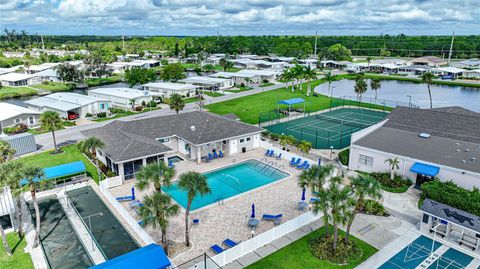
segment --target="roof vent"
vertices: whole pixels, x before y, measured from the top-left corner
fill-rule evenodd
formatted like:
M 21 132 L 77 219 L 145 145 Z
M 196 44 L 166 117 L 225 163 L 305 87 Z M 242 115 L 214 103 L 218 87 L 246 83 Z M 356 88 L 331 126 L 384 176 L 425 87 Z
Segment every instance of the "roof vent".
M 476 157 L 472 157 L 471 159 L 473 163 L 474 162 L 476 161 Z
M 471 150 L 467 148 L 466 150 L 465 148 L 465 152 L 469 152 Z
M 466 163 L 466 160 L 462 160 L 462 163 Z
M 460 149 L 456 149 L 457 152 L 460 152 Z
M 190 125 L 190 128 L 192 132 L 196 130 L 196 128 L 193 124 L 191 127 Z
M 420 133 L 419 137 L 420 136 L 422 138 L 429 138 L 430 136 L 430 134 L 426 133 Z
M 460 146 L 460 143 L 457 142 L 456 144 L 455 142 L 456 146 Z

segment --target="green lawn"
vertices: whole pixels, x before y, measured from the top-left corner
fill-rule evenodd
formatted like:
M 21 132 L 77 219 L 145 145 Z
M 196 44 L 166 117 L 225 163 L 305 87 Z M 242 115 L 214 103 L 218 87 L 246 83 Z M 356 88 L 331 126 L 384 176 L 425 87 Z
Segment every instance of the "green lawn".
M 309 248 L 309 242 L 318 235 L 323 235 L 325 231 L 323 227 L 300 239 L 285 247 L 259 261 L 245 268 L 248 269 L 262 269 L 266 268 L 285 269 L 309 269 L 313 268 L 330 269 L 334 269 L 338 268 L 347 269 L 356 267 L 378 251 L 376 248 L 352 236 L 350 237 L 352 241 L 356 242 L 357 246 L 362 250 L 362 256 L 346 265 L 336 265 L 319 259 L 312 255 Z M 344 236 L 344 232 L 340 230 L 339 234 Z
M 98 122 L 101 122 L 114 119 L 120 118 L 131 115 L 138 114 L 139 114 L 139 112 L 127 111 L 123 111 L 125 112 L 116 113 L 115 116 L 111 117 L 98 118 L 92 121 Z M 152 110 L 154 110 L 153 107 Z
M 226 90 L 225 91 L 229 92 L 236 93 L 252 90 L 253 88 L 245 86 L 240 86 L 232 89 Z
M 258 87 L 266 87 L 271 86 L 276 84 L 273 83 L 261 83 L 263 84 Z
M 68 84 L 60 82 L 48 82 L 45 84 L 41 84 L 33 86 L 35 88 L 41 89 L 53 92 L 60 91 L 64 91 L 73 90 L 74 86 L 73 84 Z
M 225 95 L 223 94 L 218 92 L 204 91 L 203 90 L 203 94 L 204 94 L 211 97 L 219 97 Z
M 26 96 L 36 95 L 37 91 L 34 89 L 26 87 L 13 87 L 3 86 L 5 87 L 0 87 L 0 99 L 4 99 L 17 97 Z
M 26 245 L 25 237 L 20 240 L 17 233 L 8 233 L 7 236 L 7 240 L 12 251 L 13 256 L 7 256 L 4 248 L 2 243 L 0 246 L 0 269 L 27 269 L 34 268 L 31 258 L 29 254 L 24 252 Z
M 307 112 L 313 112 L 326 109 L 330 107 L 330 98 L 323 95 L 311 96 L 306 96 L 306 92 L 307 84 L 303 82 L 301 91 L 297 89 L 293 92 L 291 90 L 291 85 L 287 88 L 283 88 L 255 94 L 243 97 L 212 104 L 205 106 L 211 112 L 222 115 L 230 113 L 235 113 L 244 122 L 252 124 L 257 124 L 259 121 L 259 114 L 277 110 L 277 101 L 295 98 L 303 98 L 306 102 L 305 107 Z M 325 82 L 324 78 L 311 82 L 311 89 Z M 361 106 L 382 109 L 384 108 L 382 106 L 366 104 L 362 104 Z M 341 75 L 334 77 L 338 80 L 352 77 L 349 75 Z M 351 105 L 357 104 L 358 102 L 353 101 L 348 103 Z
M 198 98 L 194 97 L 188 97 L 190 98 L 185 98 L 183 99 L 186 104 L 191 103 L 198 101 Z
M 112 77 L 100 78 L 95 78 L 87 79 L 86 82 L 88 86 L 89 87 L 105 85 L 117 83 L 122 81 L 120 77 L 121 76 L 110 76 Z
M 87 174 L 94 179 L 94 181 L 98 183 L 98 179 L 97 170 L 95 166 L 78 150 L 77 145 L 71 145 L 63 147 L 61 150 L 64 152 L 58 154 L 49 154 L 54 150 L 50 151 L 44 152 L 19 159 L 19 161 L 27 165 L 35 166 L 45 168 L 77 161 L 82 161 L 85 165 L 87 170 Z
M 228 69 L 227 72 L 236 72 L 240 71 L 240 68 L 234 67 L 232 67 Z M 222 71 L 223 73 L 224 69 L 223 66 L 219 65 L 215 65 L 215 70 L 218 71 Z
M 39 128 L 33 129 L 29 129 L 28 132 L 34 135 L 46 133 L 51 131 L 46 131 L 42 130 L 39 126 Z M 64 128 L 65 127 L 68 127 L 75 126 L 75 123 L 71 121 L 62 121 L 63 125 L 64 127 L 62 127 L 59 129 L 58 130 L 66 129 Z

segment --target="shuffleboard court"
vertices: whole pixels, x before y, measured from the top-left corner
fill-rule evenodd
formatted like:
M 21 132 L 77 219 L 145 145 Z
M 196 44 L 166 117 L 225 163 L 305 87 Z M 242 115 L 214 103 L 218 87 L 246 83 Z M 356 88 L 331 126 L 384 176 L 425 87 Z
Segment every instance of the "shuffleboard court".
M 304 140 L 312 143 L 313 148 L 320 149 L 331 149 L 329 148 L 340 149 L 349 146 L 352 133 L 356 132 L 384 120 L 388 113 L 382 111 L 357 108 L 344 108 L 322 113 L 289 121 L 281 122 L 265 126 L 268 131 L 282 135 L 292 135 L 298 140 Z

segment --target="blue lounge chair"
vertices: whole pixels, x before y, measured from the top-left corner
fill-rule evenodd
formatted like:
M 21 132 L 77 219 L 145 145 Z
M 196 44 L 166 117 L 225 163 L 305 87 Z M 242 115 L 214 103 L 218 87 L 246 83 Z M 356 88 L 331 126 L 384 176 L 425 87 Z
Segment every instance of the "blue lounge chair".
M 198 225 L 199 223 L 199 219 L 193 219 L 192 222 L 193 224 Z
M 295 157 L 292 157 L 291 161 L 290 162 L 290 166 L 293 166 L 296 160 Z
M 303 168 L 304 170 L 308 170 L 310 168 L 310 164 L 308 162 Z
M 213 160 L 213 157 L 211 153 L 208 153 L 208 160 Z
M 310 203 L 318 202 L 319 200 L 319 198 L 315 197 L 311 197 L 310 199 Z
M 127 201 L 133 201 L 134 199 L 134 197 L 132 196 L 124 196 L 122 197 L 116 197 L 116 200 L 120 202 Z
M 280 155 L 277 155 L 276 159 L 281 159 L 282 155 L 282 153 L 278 154 Z
M 174 166 L 173 162 L 171 161 L 168 162 L 168 167 L 173 168 Z
M 268 214 L 264 214 L 262 217 L 262 220 L 269 220 L 274 221 L 275 225 L 276 225 L 280 223 L 282 218 L 282 214 L 272 215 Z
M 213 151 L 213 157 L 215 158 L 219 158 L 219 157 L 216 151 Z
M 223 244 L 228 247 L 231 248 L 236 246 L 237 244 L 238 246 L 238 243 L 230 239 L 227 239 L 223 241 Z
M 219 157 L 222 158 L 224 157 L 224 155 L 222 151 L 219 151 Z
M 143 219 L 139 221 L 138 220 L 138 224 L 143 227 L 144 225 L 144 220 Z
M 211 246 L 210 248 L 214 253 L 218 254 L 223 252 L 224 250 L 223 248 L 215 244 L 216 245 Z
M 301 158 L 299 158 L 292 164 L 290 165 L 293 167 L 294 167 L 300 164 L 301 160 Z
M 270 150 L 267 150 L 265 154 L 265 156 L 269 156 L 270 152 Z
M 305 160 L 302 164 L 297 165 L 297 169 L 302 169 L 307 163 L 308 165 L 308 161 Z
M 275 156 L 274 155 L 274 150 L 271 150 L 268 156 L 269 157 Z

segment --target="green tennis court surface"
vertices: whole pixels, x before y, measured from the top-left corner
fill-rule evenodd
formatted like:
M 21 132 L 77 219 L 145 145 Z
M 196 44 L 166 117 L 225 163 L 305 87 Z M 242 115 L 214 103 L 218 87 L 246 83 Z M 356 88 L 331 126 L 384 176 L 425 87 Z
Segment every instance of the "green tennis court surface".
M 383 111 L 355 108 L 344 108 L 336 110 L 279 123 L 269 125 L 265 127 L 268 131 L 282 135 L 292 135 L 298 140 L 304 140 L 312 143 L 313 148 L 320 149 L 329 149 L 332 147 L 336 149 L 344 148 L 350 145 L 351 134 L 379 122 L 383 120 L 388 113 Z

